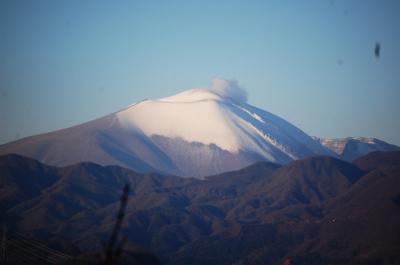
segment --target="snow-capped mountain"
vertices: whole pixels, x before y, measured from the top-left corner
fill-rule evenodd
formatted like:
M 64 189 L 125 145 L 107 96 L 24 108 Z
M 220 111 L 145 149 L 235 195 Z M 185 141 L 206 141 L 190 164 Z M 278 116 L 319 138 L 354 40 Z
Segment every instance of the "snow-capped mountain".
M 400 150 L 398 146 L 390 144 L 378 139 L 369 137 L 356 137 L 338 138 L 334 139 L 313 137 L 314 139 L 318 141 L 323 145 L 335 152 L 342 160 L 352 161 L 371 152 L 378 151 L 393 151 Z
M 191 89 L 170 97 L 152 100 L 146 100 L 133 104 L 122 110 L 99 119 L 66 129 L 26 138 L 0 146 L 0 154 L 15 153 L 32 157 L 52 165 L 67 165 L 83 161 L 90 161 L 105 165 L 118 164 L 140 172 L 154 171 L 185 176 L 204 176 L 238 169 L 260 160 L 282 163 L 316 154 L 336 156 L 336 154 L 313 139 L 296 127 L 284 120 L 270 113 L 247 104 L 243 98 L 219 89 Z M 228 86 L 222 82 L 222 87 Z

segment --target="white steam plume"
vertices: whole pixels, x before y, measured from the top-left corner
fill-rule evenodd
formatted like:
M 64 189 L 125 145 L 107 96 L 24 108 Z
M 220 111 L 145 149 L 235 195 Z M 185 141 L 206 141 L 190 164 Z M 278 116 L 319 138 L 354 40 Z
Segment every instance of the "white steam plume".
M 247 102 L 247 93 L 243 88 L 239 86 L 238 82 L 235 80 L 227 80 L 219 78 L 214 78 L 211 83 L 211 85 L 210 90 L 221 96 L 225 97 L 229 97 L 233 99 L 234 100 L 241 102 Z

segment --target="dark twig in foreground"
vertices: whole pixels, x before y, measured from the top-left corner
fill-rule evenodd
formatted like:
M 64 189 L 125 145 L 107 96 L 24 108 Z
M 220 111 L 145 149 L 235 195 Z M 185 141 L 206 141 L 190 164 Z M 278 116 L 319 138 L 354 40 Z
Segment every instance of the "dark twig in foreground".
M 116 222 L 113 229 L 112 233 L 107 245 L 105 247 L 103 255 L 105 256 L 103 264 L 108 265 L 117 264 L 118 260 L 121 255 L 123 251 L 123 247 L 126 241 L 125 237 L 118 244 L 118 238 L 122 224 L 124 218 L 128 200 L 129 190 L 130 189 L 128 184 L 126 184 L 123 189 L 123 193 L 120 200 L 120 206 Z

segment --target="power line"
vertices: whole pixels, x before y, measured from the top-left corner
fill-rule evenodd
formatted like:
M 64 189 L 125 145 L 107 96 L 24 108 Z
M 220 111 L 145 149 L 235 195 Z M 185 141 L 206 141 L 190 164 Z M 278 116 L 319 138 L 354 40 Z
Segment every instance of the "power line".
M 25 236 L 17 232 L 11 233 L 13 234 L 8 234 L 8 239 L 6 236 L 6 231 L 3 227 L 3 234 L 1 244 L 1 249 L 0 263 L 2 264 L 12 260 L 12 264 L 21 265 L 29 264 L 32 265 L 58 264 L 62 264 L 69 260 L 73 260 L 73 256 L 68 255 L 60 251 L 52 249 L 48 247 L 40 241 L 33 239 L 26 238 Z
M 25 243 L 30 245 L 36 248 L 40 249 L 44 251 L 60 257 L 66 259 L 70 259 L 73 257 L 56 250 L 50 248 L 38 241 L 37 240 L 29 239 L 25 237 L 18 233 L 14 234 L 21 240 L 23 240 Z
M 44 261 L 50 263 L 57 263 L 58 260 L 53 258 L 46 255 L 44 255 L 34 251 L 35 250 L 30 250 L 26 248 L 26 245 L 14 239 L 9 241 L 12 244 L 17 247 L 18 251 L 18 256 L 20 253 L 19 251 L 25 252 L 30 255 L 31 258 L 36 258 Z
M 49 261 L 46 261 L 46 263 L 42 263 L 44 262 L 40 259 L 31 255 L 31 253 L 28 253 L 22 249 L 18 248 L 18 252 L 16 253 L 15 254 L 12 260 L 18 261 L 19 263 L 23 262 L 21 263 L 32 265 L 42 265 L 47 263 L 48 265 Z

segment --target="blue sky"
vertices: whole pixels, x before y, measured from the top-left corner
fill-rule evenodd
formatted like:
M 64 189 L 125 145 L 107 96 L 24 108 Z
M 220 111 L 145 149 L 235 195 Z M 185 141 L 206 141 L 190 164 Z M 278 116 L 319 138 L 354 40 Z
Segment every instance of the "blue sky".
M 400 145 L 400 1 L 355 1 L 109 1 L 5 1 L 0 1 L 0 144 L 27 136 L 72 126 L 116 111 L 134 102 L 147 98 L 157 98 L 174 94 L 187 88 L 208 86 L 212 78 L 217 77 L 237 80 L 247 91 L 250 104 L 267 110 L 288 120 L 309 134 L 325 137 L 366 136 L 376 137 Z M 376 41 L 382 45 L 381 56 L 378 60 L 373 52 Z

